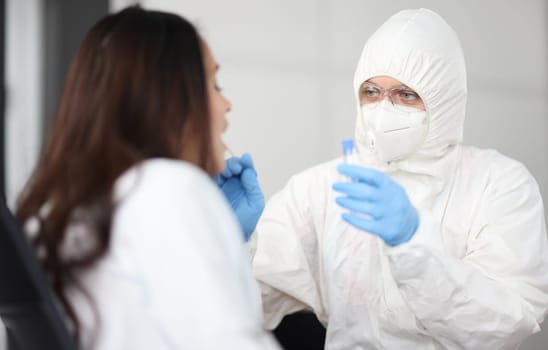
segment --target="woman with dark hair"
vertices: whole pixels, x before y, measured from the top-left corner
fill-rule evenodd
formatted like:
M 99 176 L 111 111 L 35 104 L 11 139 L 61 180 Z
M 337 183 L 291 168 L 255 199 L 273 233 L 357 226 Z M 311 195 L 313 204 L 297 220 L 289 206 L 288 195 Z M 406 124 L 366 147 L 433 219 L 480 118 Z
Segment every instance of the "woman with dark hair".
M 207 45 L 189 22 L 176 15 L 133 7 L 101 19 L 85 37 L 70 67 L 51 133 L 38 165 L 18 202 L 17 216 L 25 225 L 71 326 L 82 347 L 88 349 L 238 349 L 277 348 L 271 336 L 261 328 L 261 304 L 250 270 L 240 228 L 227 202 L 210 177 L 223 169 L 225 147 L 220 137 L 227 127 L 226 113 L 232 106 L 221 94 L 215 79 L 217 65 Z M 249 162 L 247 177 L 256 181 L 256 173 Z

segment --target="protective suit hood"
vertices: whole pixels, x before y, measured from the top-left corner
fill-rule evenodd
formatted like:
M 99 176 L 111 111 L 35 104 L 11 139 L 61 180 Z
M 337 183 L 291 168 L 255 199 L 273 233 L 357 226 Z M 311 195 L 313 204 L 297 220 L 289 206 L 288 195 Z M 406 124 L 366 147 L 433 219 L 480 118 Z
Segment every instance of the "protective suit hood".
M 456 33 L 439 15 L 427 9 L 401 11 L 390 18 L 374 33 L 366 43 L 359 60 L 354 78 L 354 90 L 359 112 L 359 87 L 364 81 L 377 76 L 388 76 L 400 81 L 416 91 L 424 101 L 430 118 L 429 131 L 425 140 L 418 153 L 425 156 L 435 157 L 443 155 L 448 146 L 461 142 L 462 138 L 467 90 L 466 85 L 466 69 L 461 47 Z M 359 144 L 364 138 L 363 125 L 359 118 L 356 130 L 356 138 Z
M 362 51 L 354 77 L 354 88 L 358 115 L 356 124 L 355 137 L 360 160 L 363 164 L 391 172 L 396 178 L 403 176 L 403 182 L 414 182 L 405 188 L 416 188 L 423 198 L 437 194 L 449 178 L 458 157 L 458 145 L 462 140 L 467 91 L 465 64 L 461 47 L 456 33 L 439 15 L 427 9 L 401 11 L 391 17 L 370 37 Z M 396 79 L 416 91 L 422 98 L 428 114 L 428 131 L 425 139 L 418 150 L 404 160 L 388 165 L 379 161 L 376 156 L 367 145 L 366 138 L 367 130 L 360 110 L 359 93 L 360 86 L 365 81 L 376 76 L 386 76 Z M 422 184 L 432 183 L 434 177 L 434 187 L 424 192 L 417 188 Z

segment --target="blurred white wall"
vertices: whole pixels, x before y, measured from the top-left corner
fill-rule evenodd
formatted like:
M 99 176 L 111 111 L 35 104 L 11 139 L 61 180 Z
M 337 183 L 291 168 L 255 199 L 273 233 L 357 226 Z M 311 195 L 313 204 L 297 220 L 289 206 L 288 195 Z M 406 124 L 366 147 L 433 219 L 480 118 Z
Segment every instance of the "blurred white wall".
M 25 183 L 35 164 L 41 143 L 42 125 L 41 121 L 43 104 L 42 100 L 43 92 L 41 55 L 43 50 L 41 37 L 42 21 L 42 2 L 38 0 L 8 0 L 6 4 L 6 60 L 5 64 L 6 78 L 6 166 L 6 199 L 9 206 L 13 207 L 17 195 Z
M 220 1 L 206 0 L 141 0 L 145 7 L 174 11 L 195 22 L 210 45 L 221 67 L 218 81 L 233 104 L 227 142 L 237 154 L 249 150 L 254 156 L 267 197 L 283 186 L 290 175 L 311 165 L 327 160 L 340 154 L 340 139 L 352 137 L 355 117 L 352 84 L 353 71 L 364 42 L 382 22 L 395 12 L 407 8 L 427 7 L 441 14 L 458 33 L 464 50 L 468 69 L 469 99 L 465 132 L 465 143 L 495 149 L 524 163 L 536 178 L 545 199 L 548 203 L 548 7 L 546 0 L 510 1 L 491 0 L 475 1 L 405 0 L 379 1 L 351 0 L 339 1 L 333 0 L 267 1 L 245 0 Z M 522 349 L 545 349 L 548 342 L 548 321 L 542 333 L 534 336 L 523 345 Z

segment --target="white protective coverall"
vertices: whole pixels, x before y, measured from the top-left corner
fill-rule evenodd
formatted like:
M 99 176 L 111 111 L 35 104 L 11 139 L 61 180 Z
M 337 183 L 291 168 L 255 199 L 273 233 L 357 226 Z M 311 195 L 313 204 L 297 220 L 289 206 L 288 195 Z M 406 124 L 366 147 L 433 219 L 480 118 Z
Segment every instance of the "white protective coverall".
M 271 335 L 263 329 L 259 290 L 251 272 L 248 253 L 235 217 L 223 195 L 214 183 L 203 171 L 187 162 L 157 159 L 148 161 L 127 171 L 116 181 L 115 198 L 120 202 L 113 214 L 110 247 L 106 255 L 90 269 L 80 275 L 80 281 L 93 300 L 93 304 L 77 289 L 69 289 L 69 295 L 82 324 L 82 349 L 118 350 L 123 349 L 212 349 L 279 349 Z M 86 241 L 85 211 L 74 217 L 76 222 L 67 233 L 66 254 L 77 254 Z M 95 319 L 93 306 L 100 317 Z
M 271 198 L 258 225 L 252 242 L 254 247 L 253 271 L 261 286 L 266 326 L 274 329 L 285 314 L 305 309 L 312 310 L 327 328 L 326 349 L 514 349 L 528 336 L 538 331 L 548 307 L 548 249 L 542 199 L 536 182 L 523 165 L 496 152 L 461 145 L 467 91 L 464 59 L 457 36 L 441 17 L 427 9 L 401 11 L 392 17 L 378 29 L 365 45 L 355 73 L 354 86 L 357 98 L 361 82 L 376 76 L 392 77 L 413 89 L 422 97 L 429 115 L 429 131 L 419 150 L 405 160 L 385 167 L 366 145 L 364 121 L 359 111 L 355 134 L 360 165 L 382 169 L 404 187 L 420 218 L 419 229 L 410 241 L 392 248 L 377 237 L 359 230 L 341 220 L 342 209 L 336 205 L 332 183 L 343 180 L 336 170 L 341 158 L 313 167 L 292 177 L 284 189 Z

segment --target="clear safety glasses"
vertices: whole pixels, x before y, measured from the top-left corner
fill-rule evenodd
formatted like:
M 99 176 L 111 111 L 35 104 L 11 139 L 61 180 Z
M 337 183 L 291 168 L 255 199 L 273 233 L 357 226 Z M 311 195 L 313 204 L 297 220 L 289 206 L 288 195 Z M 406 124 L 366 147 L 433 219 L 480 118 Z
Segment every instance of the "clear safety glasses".
M 395 107 L 403 107 L 404 110 L 411 108 L 425 110 L 424 102 L 415 91 L 404 85 L 389 88 L 388 90 L 373 83 L 365 81 L 360 88 L 360 104 L 373 104 L 381 101 L 387 96 Z

